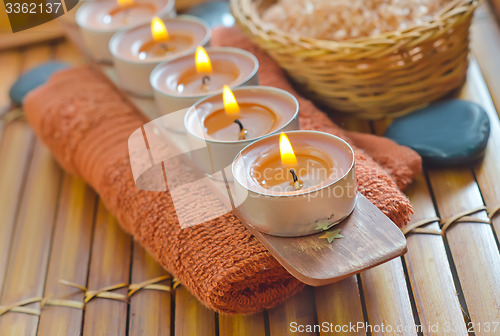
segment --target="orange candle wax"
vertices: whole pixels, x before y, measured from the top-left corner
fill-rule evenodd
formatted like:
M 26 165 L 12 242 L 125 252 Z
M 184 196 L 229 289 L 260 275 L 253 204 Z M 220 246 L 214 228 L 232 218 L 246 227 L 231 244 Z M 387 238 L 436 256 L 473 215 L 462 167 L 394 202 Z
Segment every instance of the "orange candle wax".
M 148 58 L 165 56 L 171 53 L 176 53 L 181 52 L 190 48 L 193 42 L 193 37 L 186 34 L 180 34 L 176 33 L 169 36 L 169 40 L 151 40 L 143 44 L 139 50 L 139 58 L 143 60 Z
M 240 71 L 232 64 L 217 61 L 213 63 L 213 72 L 208 74 L 198 72 L 193 68 L 189 69 L 182 74 L 181 75 L 177 83 L 177 92 L 184 94 L 198 94 L 212 92 L 220 90 L 225 84 L 234 82 L 240 74 Z M 209 78 L 207 80 L 203 79 L 207 77 Z
M 196 51 L 195 56 L 195 67 L 187 70 L 179 77 L 177 88 L 177 92 L 188 94 L 213 91 L 222 89 L 224 85 L 233 82 L 239 75 L 240 71 L 233 63 L 217 60 L 212 64 L 208 54 L 203 47 L 199 46 Z
M 228 114 L 224 109 L 215 111 L 205 118 L 204 123 L 205 129 L 207 134 L 217 140 L 232 141 L 239 140 L 240 128 L 234 121 L 238 119 L 247 131 L 246 138 L 256 138 L 267 134 L 275 127 L 278 116 L 270 109 L 262 105 L 250 103 L 241 103 L 239 113 L 232 115 Z
M 239 104 L 229 87 L 225 85 L 222 93 L 224 109 L 216 110 L 206 116 L 203 121 L 206 134 L 217 140 L 228 141 L 247 140 L 245 139 L 259 137 L 267 134 L 275 127 L 278 117 L 271 109 L 265 106 L 250 102 L 246 102 Z
M 266 155 L 255 163 L 250 170 L 250 175 L 258 184 L 267 189 L 280 192 L 292 191 L 310 187 L 317 185 L 329 178 L 335 165 L 332 159 L 325 153 L 320 150 L 307 146 L 308 147 L 300 146 L 294 150 L 290 142 L 285 134 L 280 134 L 280 151 Z

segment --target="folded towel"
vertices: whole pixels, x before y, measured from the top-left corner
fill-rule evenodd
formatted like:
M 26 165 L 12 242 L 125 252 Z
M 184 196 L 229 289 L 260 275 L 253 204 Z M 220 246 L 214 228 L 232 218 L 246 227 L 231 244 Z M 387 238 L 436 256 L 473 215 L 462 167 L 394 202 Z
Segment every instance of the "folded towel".
M 143 125 L 144 121 L 135 108 L 99 73 L 87 66 L 58 72 L 44 85 L 31 92 L 25 99 L 25 109 L 27 117 L 37 134 L 48 146 L 60 164 L 68 171 L 82 177 L 96 190 L 107 207 L 117 218 L 122 227 L 133 236 L 164 267 L 175 276 L 206 306 L 222 313 L 254 313 L 273 306 L 300 290 L 304 285 L 287 273 L 270 254 L 244 227 L 231 212 L 218 218 L 190 228 L 180 229 L 169 192 L 151 192 L 140 190 L 135 186 L 128 155 L 128 139 L 132 132 Z M 387 140 L 370 136 L 370 142 L 380 141 L 387 153 L 399 153 L 398 159 L 390 156 L 391 162 L 386 164 L 387 170 L 381 167 L 364 152 L 356 148 L 356 171 L 360 191 L 399 225 L 405 225 L 412 211 L 409 202 L 397 187 L 397 183 L 404 187 L 420 169 L 410 161 L 419 161 L 419 157 L 412 151 Z M 301 126 L 341 134 L 341 130 L 328 120 L 326 116 L 301 98 Z M 270 73 L 259 73 L 263 83 L 272 84 L 266 77 Z M 277 72 L 272 78 L 277 81 L 284 81 L 281 72 Z M 408 167 L 394 174 L 394 167 Z M 261 65 L 265 70 L 267 60 L 261 59 Z

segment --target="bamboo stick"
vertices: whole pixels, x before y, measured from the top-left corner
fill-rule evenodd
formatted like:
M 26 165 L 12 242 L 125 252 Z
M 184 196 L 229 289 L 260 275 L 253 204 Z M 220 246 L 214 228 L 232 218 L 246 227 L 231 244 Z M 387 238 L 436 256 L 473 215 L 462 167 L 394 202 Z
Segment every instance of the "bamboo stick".
M 8 95 L 11 86 L 19 75 L 21 70 L 22 62 L 21 52 L 17 51 L 12 51 L 8 52 L 4 52 L 0 53 L 0 64 L 2 64 L 2 81 L 0 81 L 0 106 L 4 106 L 10 104 L 10 100 Z
M 294 322 L 298 325 L 313 325 L 315 322 L 315 313 L 313 295 L 314 297 L 314 291 L 312 287 L 306 287 L 303 291 L 290 298 L 282 304 L 270 310 L 269 311 L 269 318 L 270 336 L 297 335 L 297 332 L 294 332 L 292 328 Z M 310 332 L 303 332 L 299 335 L 316 335 L 316 333 Z
M 93 237 L 90 266 L 88 277 L 88 284 L 86 287 L 90 290 L 98 290 L 105 287 L 122 283 L 128 286 L 130 274 L 131 248 L 131 237 L 124 232 L 119 226 L 116 220 L 105 208 L 101 201 L 99 201 Z M 83 335 L 124 335 L 127 327 L 127 312 L 128 306 L 127 302 L 103 298 L 96 298 L 87 303 L 85 310 L 84 318 Z M 127 288 L 125 287 L 112 292 L 127 295 Z
M 472 41 L 474 54 L 478 62 L 473 61 L 471 65 L 470 78 L 475 85 L 473 86 L 467 86 L 468 91 L 476 88 L 476 92 L 469 95 L 473 100 L 481 104 L 489 114 L 491 125 L 489 145 L 486 152 L 485 159 L 479 164 L 473 167 L 486 205 L 490 211 L 494 210 L 500 203 L 500 193 L 498 179 L 500 160 L 498 153 L 500 147 L 499 130 L 499 125 L 497 115 L 500 115 L 500 84 L 498 80 L 500 73 L 500 67 L 496 58 L 495 52 L 500 52 L 500 29 L 490 7 L 485 2 L 481 9 L 483 15 L 488 19 L 476 24 L 472 32 L 473 37 Z M 491 218 L 498 238 L 500 237 L 500 218 L 498 214 Z M 483 70 L 481 74 L 479 67 Z
M 25 181 L 34 140 L 34 135 L 28 125 L 20 121 L 16 121 L 8 125 L 6 129 L 0 144 L 0 187 L 0 212 L 2 215 L 2 221 L 0 227 L 0 292 L 3 287 L 4 279 L 7 269 L 7 265 L 10 247 L 13 234 L 15 227 L 17 212 L 20 202 L 23 186 Z
M 500 189 L 499 187 L 500 159 L 499 155 L 500 151 L 500 122 L 487 87 L 476 61 L 472 60 L 469 74 L 469 81 L 463 90 L 462 96 L 483 106 L 489 115 L 491 128 L 490 137 L 484 160 L 477 163 L 474 167 L 481 194 L 489 211 L 492 211 L 500 205 Z M 496 272 L 497 276 L 493 279 L 486 279 L 488 283 L 492 286 L 490 290 L 494 293 L 487 302 L 477 302 L 478 298 L 472 297 L 474 307 L 477 305 L 482 308 L 476 319 L 474 327 L 477 335 L 483 334 L 486 335 L 487 331 L 483 324 L 483 330 L 478 331 L 479 326 L 478 322 L 489 322 L 500 321 L 500 281 L 498 275 L 500 268 L 496 262 L 491 266 L 491 272 Z M 497 211 L 496 215 L 490 214 L 492 218 L 492 223 L 498 240 L 500 237 L 500 215 Z M 481 313 L 483 308 L 488 302 L 497 303 L 485 314 Z M 498 246 L 490 246 L 492 256 L 498 261 Z M 496 101 L 500 103 L 494 92 L 492 92 Z M 497 327 L 496 332 L 500 332 Z
M 355 324 L 359 322 L 364 323 L 365 321 L 363 315 L 361 301 L 358 289 L 357 277 L 353 276 L 339 282 L 331 285 L 314 288 L 318 321 L 320 326 L 324 323 L 335 326 L 347 326 L 351 323 Z M 347 335 L 358 335 L 365 334 L 364 332 L 360 333 L 346 331 L 338 334 Z M 331 335 L 330 329 L 326 332 L 321 332 L 320 335 Z
M 231 336 L 235 335 L 242 336 L 265 336 L 265 332 L 264 313 L 256 313 L 258 314 L 246 315 L 219 315 L 219 336 Z
M 216 316 L 214 312 L 203 306 L 182 286 L 180 286 L 175 291 L 175 336 L 216 336 Z
M 493 12 L 487 1 L 484 1 L 481 6 L 477 9 L 476 17 L 480 16 L 482 20 L 476 20 L 472 26 L 471 31 L 471 48 L 474 55 L 477 59 L 485 80 L 488 85 L 488 89 L 491 94 L 491 98 L 496 106 L 500 106 L 500 82 L 498 79 L 500 75 L 500 66 L 496 57 L 500 52 L 500 28 Z M 495 0 L 496 4 L 500 1 Z M 498 110 L 496 114 L 500 113 Z
M 29 173 L 21 202 L 20 210 L 12 242 L 6 276 L 0 302 L 5 306 L 28 298 L 39 297 L 43 296 L 43 287 L 47 269 L 47 264 L 49 257 L 53 226 L 61 175 L 61 171 L 51 157 L 47 149 L 37 141 L 34 151 L 32 162 L 29 169 Z M 38 316 L 11 312 L 3 315 L 0 321 L 0 335 L 35 335 L 38 323 Z M 38 309 L 40 304 L 36 302 L 28 307 Z
M 405 277 L 400 257 L 360 274 L 363 287 L 364 299 L 370 324 L 374 326 L 388 326 L 384 329 L 372 329 L 371 335 L 417 335 L 411 305 L 406 288 Z
M 9 92 L 10 88 L 20 74 L 21 68 L 22 57 L 20 51 L 13 51 L 11 52 L 5 52 L 0 54 L 0 63 L 2 66 L 2 79 L 0 82 L 0 117 L 10 109 L 11 102 L 9 96 Z M 4 125 L 3 121 L 0 121 L 0 139 L 3 133 Z
M 130 299 L 129 322 L 129 335 L 169 335 L 171 327 L 171 292 L 166 292 L 155 290 L 144 289 L 134 294 Z M 138 243 L 134 243 L 133 251 L 132 274 L 132 283 L 137 283 L 162 276 L 167 275 L 167 273 Z M 166 280 L 158 283 L 160 284 L 171 286 L 171 280 Z
M 49 299 L 75 300 L 77 302 L 83 302 L 84 293 L 77 289 L 63 285 L 58 281 L 63 280 L 85 285 L 87 278 L 92 231 L 96 201 L 96 194 L 81 180 L 66 174 L 63 180 L 63 185 L 58 208 L 54 236 L 50 258 L 44 296 Z M 80 335 L 83 316 L 83 309 L 60 306 L 53 306 L 49 300 L 42 312 L 38 329 L 38 335 Z
M 479 186 L 481 193 L 491 217 L 494 226 L 497 239 L 500 239 L 500 212 L 492 213 L 500 204 L 500 181 L 499 177 L 500 171 L 500 157 L 498 154 L 500 151 L 500 123 L 496 113 L 496 110 L 488 91 L 488 88 L 484 82 L 479 68 L 476 61 L 472 60 L 469 74 L 469 79 L 472 84 L 468 84 L 464 89 L 464 95 L 469 99 L 483 106 L 489 115 L 491 129 L 489 142 L 484 159 L 474 166 L 474 170 Z

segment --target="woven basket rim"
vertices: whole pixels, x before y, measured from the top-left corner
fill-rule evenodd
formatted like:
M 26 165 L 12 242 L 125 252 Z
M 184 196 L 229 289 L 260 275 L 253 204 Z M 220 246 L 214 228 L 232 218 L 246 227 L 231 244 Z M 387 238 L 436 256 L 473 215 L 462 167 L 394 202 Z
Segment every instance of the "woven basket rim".
M 481 0 L 456 0 L 452 1 L 439 12 L 434 19 L 419 25 L 415 25 L 400 31 L 392 31 L 370 36 L 356 38 L 340 41 L 321 39 L 293 34 L 279 29 L 273 25 L 263 21 L 253 5 L 251 4 L 256 0 L 231 0 L 231 7 L 233 14 L 240 21 L 244 20 L 248 28 L 266 34 L 266 39 L 274 41 L 281 44 L 285 43 L 285 40 L 299 44 L 306 49 L 311 50 L 365 49 L 369 49 L 383 45 L 387 46 L 392 45 L 404 39 L 414 39 L 421 38 L 424 33 L 430 31 L 434 31 L 444 25 L 458 15 L 464 15 L 475 10 Z

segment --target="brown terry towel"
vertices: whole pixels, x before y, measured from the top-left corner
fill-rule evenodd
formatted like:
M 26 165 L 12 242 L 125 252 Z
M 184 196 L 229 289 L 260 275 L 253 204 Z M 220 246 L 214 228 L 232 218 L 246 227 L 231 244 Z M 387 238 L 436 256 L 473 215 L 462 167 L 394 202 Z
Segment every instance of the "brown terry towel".
M 223 313 L 254 313 L 275 305 L 300 290 L 304 285 L 290 275 L 244 227 L 232 213 L 193 227 L 180 230 L 169 193 L 142 191 L 135 186 L 129 162 L 127 145 L 130 134 L 145 123 L 134 108 L 99 74 L 87 66 L 58 72 L 44 85 L 29 94 L 25 101 L 25 108 L 28 119 L 38 135 L 48 146 L 60 164 L 67 170 L 82 177 L 97 191 L 108 208 L 117 218 L 123 228 L 145 247 L 156 260 L 175 276 L 206 306 Z M 420 169 L 420 158 L 412 151 L 387 140 L 369 136 L 369 144 L 378 142 L 385 148 L 377 150 L 392 153 L 388 162 L 386 155 L 376 155 L 387 168 L 381 167 L 366 153 L 356 148 L 356 171 L 360 191 L 400 226 L 407 222 L 412 211 L 408 200 L 396 186 L 405 186 Z M 324 114 L 316 109 L 308 102 L 301 99 L 301 126 L 341 134 L 341 130 L 328 120 Z M 269 73 L 260 73 L 262 83 L 270 85 Z M 284 82 L 282 73 L 277 70 L 273 80 Z M 267 61 L 261 58 L 262 69 L 270 69 L 264 65 Z M 373 153 L 377 151 L 376 147 L 368 150 Z

